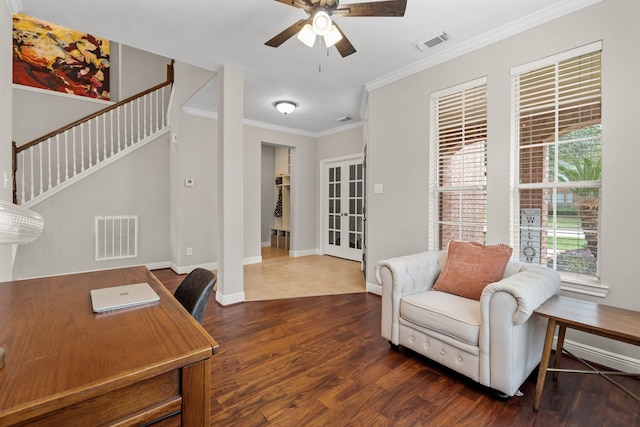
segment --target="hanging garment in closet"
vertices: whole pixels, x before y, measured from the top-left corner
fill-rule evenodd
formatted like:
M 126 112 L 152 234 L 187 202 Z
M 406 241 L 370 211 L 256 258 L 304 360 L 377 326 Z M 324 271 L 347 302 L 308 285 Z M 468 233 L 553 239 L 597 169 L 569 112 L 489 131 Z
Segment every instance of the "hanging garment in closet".
M 274 217 L 282 217 L 282 189 L 279 189 L 278 199 L 274 210 Z

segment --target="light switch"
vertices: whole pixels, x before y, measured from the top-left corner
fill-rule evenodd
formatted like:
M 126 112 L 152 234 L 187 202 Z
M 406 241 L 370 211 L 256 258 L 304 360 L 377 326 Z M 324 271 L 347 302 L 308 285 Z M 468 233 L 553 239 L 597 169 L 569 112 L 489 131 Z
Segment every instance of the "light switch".
M 374 184 L 374 186 L 373 190 L 374 194 L 382 194 L 383 192 L 383 184 L 379 183 L 380 184 Z

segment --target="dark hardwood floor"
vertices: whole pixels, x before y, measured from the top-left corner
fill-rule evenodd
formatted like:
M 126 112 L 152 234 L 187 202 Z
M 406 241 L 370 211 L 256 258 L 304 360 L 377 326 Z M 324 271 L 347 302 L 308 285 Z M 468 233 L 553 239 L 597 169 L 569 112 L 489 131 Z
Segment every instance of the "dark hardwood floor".
M 380 297 L 372 294 L 349 294 L 343 295 L 243 303 L 225 307 L 218 305 L 213 295 L 208 305 L 203 325 L 220 345 L 220 351 L 212 359 L 212 404 L 211 425 L 222 426 L 578 426 L 640 426 L 640 405 L 596 375 L 561 374 L 556 382 L 548 375 L 539 412 L 532 409 L 537 370 L 521 387 L 524 396 L 502 400 L 486 389 L 443 367 L 405 349 L 394 351 L 380 335 Z M 169 290 L 174 291 L 183 277 L 167 269 L 153 271 Z M 618 380 L 629 389 L 640 395 L 640 379 L 625 377 Z M 564 358 L 563 367 L 583 368 L 578 362 Z

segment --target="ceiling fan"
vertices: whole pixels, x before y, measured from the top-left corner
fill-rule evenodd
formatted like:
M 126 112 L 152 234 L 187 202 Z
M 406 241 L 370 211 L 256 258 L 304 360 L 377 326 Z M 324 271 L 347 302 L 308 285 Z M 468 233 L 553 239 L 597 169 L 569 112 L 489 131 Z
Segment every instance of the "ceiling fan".
M 304 43 L 311 47 L 314 45 L 317 36 L 322 36 L 327 48 L 335 45 L 342 58 L 354 54 L 356 50 L 336 23 L 332 21 L 331 16 L 336 15 L 347 17 L 400 17 L 404 16 L 407 0 L 394 0 L 347 4 L 340 5 L 339 0 L 274 0 L 281 3 L 302 9 L 310 16 L 306 19 L 301 19 L 265 43 L 267 46 L 278 47 L 295 34 Z

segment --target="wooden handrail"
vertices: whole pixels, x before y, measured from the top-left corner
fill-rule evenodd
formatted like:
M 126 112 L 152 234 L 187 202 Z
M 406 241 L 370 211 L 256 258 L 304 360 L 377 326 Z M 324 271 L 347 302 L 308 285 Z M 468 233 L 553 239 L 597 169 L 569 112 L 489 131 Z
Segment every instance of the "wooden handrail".
M 14 158 L 20 152 L 30 148 L 54 136 L 66 131 L 115 109 L 144 96 L 159 89 L 174 83 L 174 73 L 173 68 L 174 60 L 172 60 L 167 66 L 167 77 L 166 81 L 144 91 L 116 103 L 87 116 L 79 119 L 60 128 L 46 134 L 16 148 L 15 143 L 14 144 Z M 15 186 L 15 178 L 14 180 L 14 188 Z

